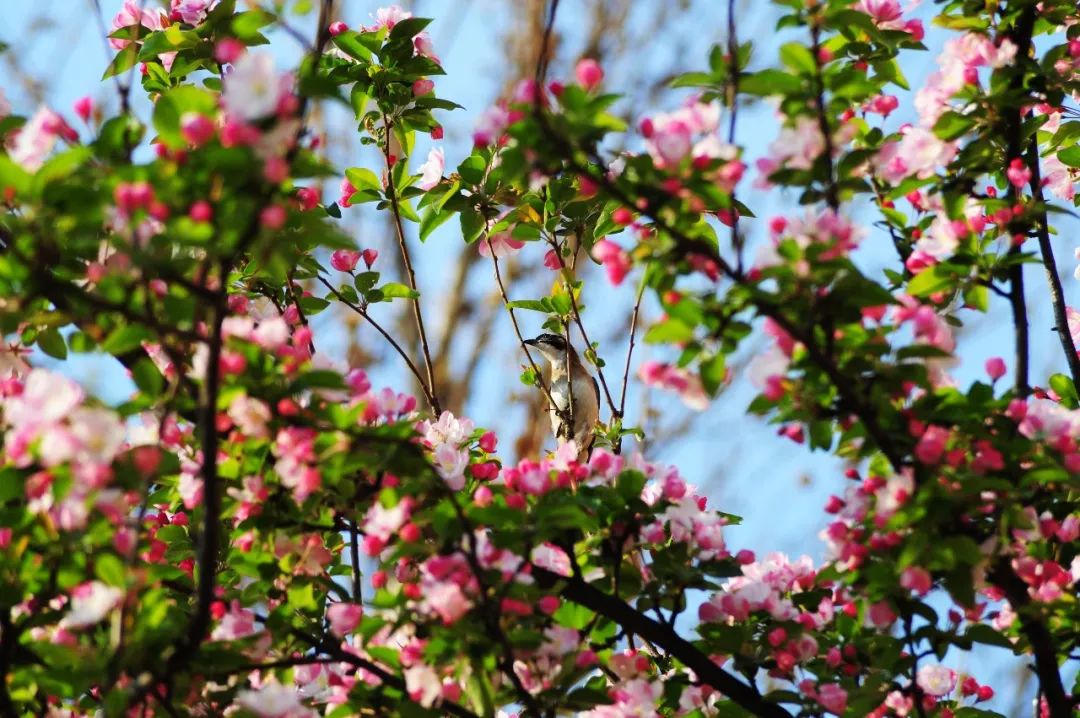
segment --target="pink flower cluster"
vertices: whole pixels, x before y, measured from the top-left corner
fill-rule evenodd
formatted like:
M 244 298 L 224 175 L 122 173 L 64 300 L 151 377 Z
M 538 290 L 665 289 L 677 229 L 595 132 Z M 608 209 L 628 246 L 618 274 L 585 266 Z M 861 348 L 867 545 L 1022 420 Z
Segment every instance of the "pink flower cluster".
M 150 31 L 158 31 L 166 29 L 170 23 L 168 19 L 161 10 L 147 8 L 142 10 L 143 3 L 136 0 L 124 0 L 122 7 L 114 17 L 111 26 L 113 32 L 122 28 L 133 28 L 138 32 L 137 39 L 110 38 L 109 43 L 114 49 L 123 50 L 134 42 L 141 42 Z M 161 53 L 158 57 L 166 71 L 170 71 L 177 53 L 173 51 Z
M 673 365 L 652 360 L 647 360 L 639 367 L 638 376 L 646 385 L 676 392 L 686 406 L 698 411 L 702 411 L 709 407 L 709 398 L 705 391 L 699 376 L 691 373 L 687 370 Z
M 722 585 L 720 590 L 699 607 L 699 618 L 704 622 L 746 621 L 752 613 L 762 611 L 780 621 L 798 621 L 808 628 L 819 628 L 833 619 L 833 605 L 831 599 L 823 599 L 814 613 L 797 607 L 790 596 L 815 588 L 816 573 L 811 558 L 804 556 L 793 562 L 783 553 L 771 553 L 762 560 L 744 563 L 741 568 L 742 575 L 730 579 Z M 816 645 L 812 651 L 799 649 L 798 653 L 808 659 L 816 655 Z
M 29 372 L 23 381 L 12 376 L 0 385 L 0 400 L 6 432 L 4 446 L 5 457 L 19 468 L 38 464 L 46 469 L 27 479 L 26 489 L 31 511 L 50 515 L 61 528 L 72 531 L 85 525 L 91 496 L 107 486 L 112 478 L 111 464 L 125 446 L 126 430 L 116 413 L 108 409 L 85 405 L 81 386 L 62 375 L 38 368 Z M 49 470 L 68 465 L 76 482 L 61 495 L 53 494 L 53 475 Z
M 32 172 L 38 170 L 53 149 L 58 137 L 70 142 L 78 140 L 78 135 L 59 114 L 45 107 L 41 107 L 22 127 L 9 138 L 7 150 L 10 158 L 25 169 Z
M 848 487 L 843 498 L 832 496 L 826 506 L 826 511 L 837 515 L 837 519 L 821 532 L 820 537 L 826 542 L 826 555 L 840 571 L 846 571 L 859 566 L 869 557 L 871 550 L 883 550 L 898 545 L 902 538 L 898 533 L 883 528 L 890 517 L 909 500 L 914 491 L 914 480 L 910 470 L 891 476 L 887 479 L 879 476 L 871 476 L 858 483 Z M 866 527 L 867 522 L 871 522 L 870 530 Z
M 685 106 L 669 113 L 659 113 L 641 120 L 640 127 L 649 154 L 658 168 L 672 170 L 678 168 L 684 159 L 690 158 L 693 163 L 704 165 L 715 159 L 737 162 L 738 149 L 721 141 L 718 134 L 721 110 L 719 102 L 704 103 L 692 98 Z
M 470 453 L 468 445 L 471 440 L 474 427 L 473 422 L 466 418 L 456 418 L 448 411 L 444 411 L 437 421 L 423 421 L 417 427 L 423 438 L 423 443 L 431 452 L 436 470 L 451 489 L 457 491 L 463 489 L 465 484 L 465 472 L 470 462 Z
M 914 102 L 922 127 L 931 128 L 948 108 L 950 100 L 966 86 L 979 84 L 979 67 L 1000 68 L 1011 63 L 1016 56 L 1017 46 L 1006 38 L 997 45 L 987 36 L 974 33 L 969 33 L 947 41 L 943 51 L 937 59 L 939 70 L 931 74 L 922 88 L 917 91 Z

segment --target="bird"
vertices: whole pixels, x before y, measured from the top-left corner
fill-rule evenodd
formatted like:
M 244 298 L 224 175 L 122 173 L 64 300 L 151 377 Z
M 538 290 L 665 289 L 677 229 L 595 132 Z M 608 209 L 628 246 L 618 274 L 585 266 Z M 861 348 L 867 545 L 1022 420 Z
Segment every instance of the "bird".
M 533 339 L 525 340 L 524 344 L 534 347 L 548 360 L 549 369 L 547 385 L 552 405 L 548 409 L 554 435 L 560 446 L 572 439 L 578 448 L 578 461 L 584 461 L 589 457 L 595 437 L 593 430 L 599 419 L 600 392 L 598 383 L 582 363 L 574 347 L 562 336 L 544 332 Z

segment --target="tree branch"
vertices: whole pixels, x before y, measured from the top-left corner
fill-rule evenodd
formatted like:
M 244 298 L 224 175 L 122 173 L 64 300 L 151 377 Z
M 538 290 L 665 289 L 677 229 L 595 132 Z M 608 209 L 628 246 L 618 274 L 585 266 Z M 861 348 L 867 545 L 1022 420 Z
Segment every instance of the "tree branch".
M 699 680 L 718 690 L 742 708 L 761 718 L 791 718 L 792 714 L 782 707 L 763 698 L 754 687 L 745 684 L 720 667 L 708 656 L 673 630 L 640 612 L 619 598 L 605 593 L 577 578 L 567 578 L 533 565 L 532 573 L 542 585 L 563 582 L 561 594 L 564 598 L 607 617 L 634 634 L 661 648 L 695 672 Z
M 1011 567 L 1008 558 L 1002 557 L 990 574 L 991 580 L 1001 588 L 1017 615 L 1024 634 L 1027 638 L 1035 659 L 1035 671 L 1050 712 L 1050 718 L 1069 718 L 1073 715 L 1070 697 L 1066 692 L 1060 675 L 1056 645 L 1052 635 L 1041 618 L 1032 612 L 1038 608 L 1033 603 L 1028 593 L 1027 586 Z

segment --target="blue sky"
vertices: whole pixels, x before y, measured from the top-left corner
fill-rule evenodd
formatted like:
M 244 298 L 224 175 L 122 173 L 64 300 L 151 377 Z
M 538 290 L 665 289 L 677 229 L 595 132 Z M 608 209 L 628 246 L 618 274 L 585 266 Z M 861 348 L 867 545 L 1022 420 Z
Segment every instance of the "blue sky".
M 678 464 L 689 481 L 700 484 L 714 506 L 745 517 L 744 525 L 727 533 L 732 547 L 822 556 L 822 544 L 815 536 L 828 519 L 820 509 L 829 493 L 843 491 L 840 464 L 826 455 L 812 455 L 776 436 L 772 428 L 742 412 L 754 394 L 744 377 L 737 377 L 734 386 L 672 443 L 655 447 L 649 458 Z M 516 4 L 505 0 L 430 0 L 414 4 L 415 13 L 437 18 L 429 29 L 448 75 L 437 80 L 437 93 L 466 107 L 444 115 L 447 167 L 455 166 L 468 153 L 473 119 L 494 100 L 504 80 L 506 60 L 499 36 Z M 109 58 L 88 0 L 6 0 L 0 4 L 0 39 L 28 51 L 20 55 L 21 66 L 45 83 L 47 103 L 70 116 L 71 102 L 86 93 L 115 106 L 114 87 L 98 81 Z M 671 66 L 687 70 L 704 68 L 709 45 L 723 40 L 722 2 L 694 2 L 662 33 L 648 34 L 649 17 L 665 0 L 635 2 L 630 22 L 646 39 L 634 51 L 635 64 L 624 63 L 607 76 L 608 90 L 634 89 L 641 75 Z M 519 389 L 517 366 L 523 362 L 505 315 L 500 317 L 479 371 L 478 389 L 467 411 L 478 424 L 499 429 L 505 452 L 525 415 L 521 405 L 508 398 Z M 613 294 L 598 273 L 585 292 L 585 321 L 611 367 L 609 377 L 617 384 L 625 351 L 625 336 L 609 341 L 629 315 L 634 285 L 633 277 Z M 1000 353 L 1011 366 L 1011 332 L 1001 300 L 995 297 L 990 316 L 961 313 L 966 325 L 960 341 L 962 358 L 954 373 L 961 386 L 982 376 L 984 359 Z M 452 222 L 439 229 L 415 255 L 428 321 L 433 322 L 450 281 L 447 269 L 464 248 Z M 1032 313 L 1032 380 L 1037 385 L 1062 366 L 1041 268 L 1027 268 L 1028 298 Z M 769 4 L 752 0 L 741 3 L 740 34 L 755 39 L 758 66 L 769 64 L 785 34 L 773 32 Z M 120 400 L 131 387 L 121 369 L 104 359 L 78 361 L 71 369 L 107 400 Z M 586 1 L 563 2 L 557 27 L 565 44 L 549 76 L 567 76 L 581 46 L 581 17 Z M 770 108 L 761 104 L 740 113 L 739 139 L 751 160 L 765 153 L 776 129 Z M 385 257 L 397 250 L 385 225 L 361 208 L 352 208 L 345 216 L 361 246 L 378 248 Z M 1069 299 L 1077 300 L 1076 281 L 1071 279 L 1074 219 L 1060 220 L 1061 235 L 1054 239 Z M 885 235 L 872 229 L 857 255 L 864 268 L 876 271 L 895 258 Z M 319 316 L 316 334 L 319 350 L 340 358 L 346 340 L 335 317 Z M 795 210 L 796 196 L 755 193 L 750 204 L 760 218 Z M 904 68 L 916 89 L 931 70 L 943 37 L 932 29 L 926 41 L 933 50 Z M 330 156 L 339 166 L 376 165 L 353 138 L 349 148 L 336 147 Z M 343 0 L 344 20 L 354 27 L 369 21 L 377 2 Z M 34 109 L 6 68 L 0 82 L 16 110 L 26 114 Z M 296 62 L 298 44 L 278 34 L 272 47 L 283 68 Z M 489 265 L 474 268 L 469 291 L 477 297 L 493 287 Z M 677 400 L 654 393 L 648 401 L 673 421 L 685 411 Z M 376 382 L 401 384 L 404 376 L 398 366 L 373 371 Z M 631 424 L 644 398 L 633 384 L 628 399 Z M 533 298 L 547 290 L 539 286 L 511 288 L 514 298 Z M 888 130 L 914 118 L 905 109 L 902 95 L 901 110 L 886 122 Z M 763 220 L 740 223 L 754 241 L 763 237 Z M 633 367 L 648 357 L 672 358 L 640 345 Z M 431 144 L 426 138 L 419 141 L 412 166 L 419 166 Z M 671 109 L 681 96 L 671 94 L 668 107 L 633 108 L 635 120 L 648 110 Z M 529 246 L 522 255 L 524 261 L 539 262 L 544 250 Z M 347 127 L 352 119 L 332 112 L 327 121 L 334 127 Z M 527 333 L 539 329 L 539 315 L 523 314 Z M 49 16 L 56 28 L 46 32 L 29 20 Z M 120 0 L 101 0 L 107 19 L 119 8 Z M 1007 712 L 1019 696 L 999 696 L 998 708 Z M 136 88 L 136 109 L 147 118 L 148 104 Z M 746 359 L 765 345 L 753 340 L 744 352 Z M 310 34 L 313 15 L 295 24 Z M 361 341 L 375 343 L 379 337 L 366 330 Z M 655 305 L 647 301 L 645 316 L 656 318 Z M 935 8 L 929 3 L 918 12 L 924 17 Z M 327 187 L 327 197 L 336 197 L 336 185 Z M 991 679 L 980 666 L 980 679 Z

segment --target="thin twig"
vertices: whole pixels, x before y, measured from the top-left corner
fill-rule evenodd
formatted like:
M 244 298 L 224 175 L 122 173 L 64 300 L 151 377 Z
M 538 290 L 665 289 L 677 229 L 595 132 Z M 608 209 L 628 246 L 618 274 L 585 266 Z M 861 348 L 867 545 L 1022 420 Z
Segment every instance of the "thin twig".
M 482 242 L 486 242 L 492 259 L 496 280 L 504 306 L 509 314 L 514 330 L 520 345 L 534 373 L 536 379 L 548 400 L 550 406 L 557 410 L 558 408 L 547 384 L 544 380 L 542 372 L 532 357 L 519 326 L 514 310 L 510 302 L 502 277 L 499 262 L 486 228 Z
M 419 370 L 398 342 L 360 306 L 348 300 L 331 284 L 319 274 L 318 279 L 338 300 L 358 314 L 371 324 L 390 344 L 404 361 L 413 375 L 417 380 L 433 412 L 437 412 L 437 403 L 423 379 Z
M 623 374 L 618 413 L 619 418 L 624 416 L 629 374 L 633 352 L 636 344 L 636 330 L 642 301 L 646 284 L 647 273 L 643 273 L 637 293 L 634 307 L 632 312 L 629 333 L 629 340 Z
M 392 128 L 385 113 L 383 119 L 383 126 L 386 136 L 382 147 L 387 168 L 387 186 L 386 193 L 389 200 L 400 251 L 405 267 L 410 289 L 418 295 L 412 299 L 413 313 L 424 361 L 427 379 L 427 395 L 433 411 L 436 415 L 442 414 L 436 393 L 432 360 L 422 316 L 421 304 L 414 270 L 408 248 L 393 175 L 393 164 L 390 153 L 390 142 L 392 134 Z M 396 161 L 403 161 L 401 157 Z
M 353 587 L 352 585 L 352 596 L 355 603 L 362 604 L 362 596 L 361 575 L 359 563 L 359 532 L 355 519 L 349 524 L 350 538 L 350 557 Z
M 556 257 L 560 265 L 560 275 L 570 300 L 572 315 L 579 332 L 586 346 L 586 358 L 590 352 L 595 359 L 599 354 L 594 350 L 581 316 L 577 300 L 569 278 L 570 272 L 563 258 L 556 238 L 552 237 L 548 241 L 552 246 Z M 603 389 L 606 400 L 614 418 L 621 418 L 621 412 L 614 402 L 602 368 L 599 362 L 590 360 L 596 368 L 599 382 Z M 569 334 L 566 339 L 569 343 Z
M 1080 387 L 1080 361 L 1068 322 L 1063 288 L 1057 268 L 1049 233 L 1046 209 L 1039 209 L 1036 227 L 1039 245 L 1049 285 L 1058 337 L 1067 361 L 1074 384 Z M 1044 204 L 1037 138 L 1033 134 L 1030 140 L 1028 162 L 1031 173 L 1030 186 L 1034 200 L 1040 206 Z
M 833 162 L 833 141 L 826 111 L 825 100 L 825 91 L 820 40 L 820 27 L 815 19 L 811 18 L 810 23 L 812 44 L 811 49 L 815 62 L 814 85 L 815 85 L 817 118 L 823 141 L 822 155 L 824 159 L 826 171 L 825 200 L 830 209 L 834 212 L 839 211 L 839 197 L 835 178 Z

